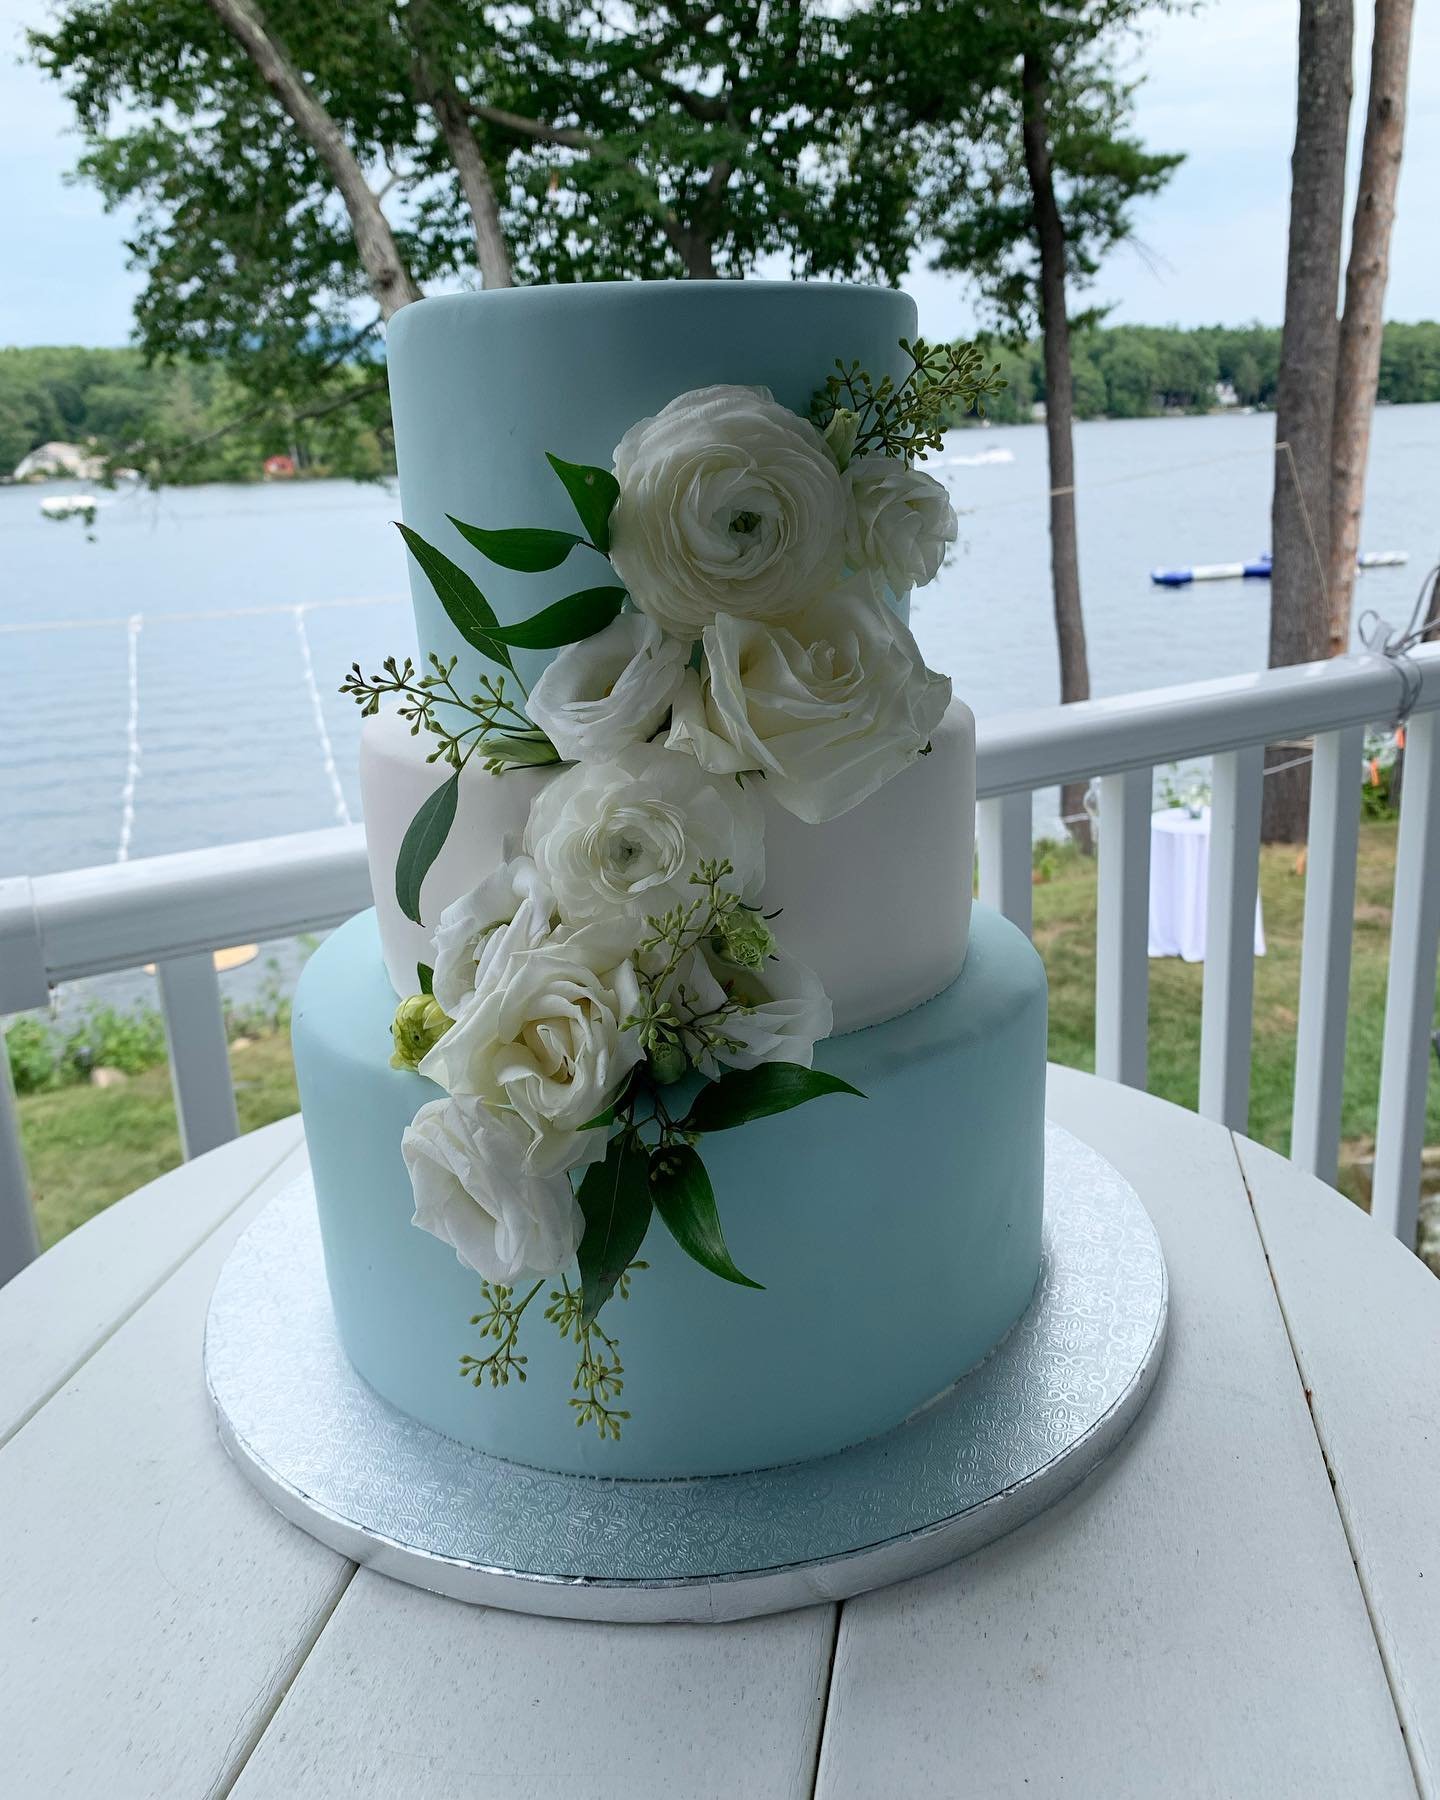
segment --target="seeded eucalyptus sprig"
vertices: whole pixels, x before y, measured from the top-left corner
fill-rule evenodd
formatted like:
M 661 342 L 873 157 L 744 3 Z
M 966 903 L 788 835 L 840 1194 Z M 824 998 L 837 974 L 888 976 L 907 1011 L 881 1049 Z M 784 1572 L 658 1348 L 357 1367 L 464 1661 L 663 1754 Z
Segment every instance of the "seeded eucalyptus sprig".
M 983 414 L 983 399 L 1004 386 L 997 363 L 986 371 L 981 350 L 972 343 L 933 345 L 921 338 L 898 341 L 911 366 L 898 383 L 887 374 L 878 383 L 857 363 L 836 359 L 836 369 L 812 400 L 811 418 L 825 432 L 843 414 L 854 418 L 853 446 L 847 457 L 873 453 L 919 461 L 941 446 L 945 429 L 955 416 L 974 407 Z M 850 439 L 849 420 L 845 420 L 843 439 Z
M 481 674 L 479 690 L 466 697 L 453 682 L 458 658 L 443 659 L 431 652 L 429 674 L 418 675 L 409 656 L 401 663 L 393 656 L 386 659 L 379 674 L 366 677 L 356 662 L 339 688 L 357 701 L 365 718 L 376 714 L 384 697 L 399 697 L 398 715 L 410 723 L 412 737 L 426 731 L 437 740 L 426 759 L 461 771 L 476 752 L 482 753 L 485 767 L 497 773 L 516 767 L 559 762 L 559 755 L 550 741 L 507 696 L 504 675 Z M 440 707 L 475 720 L 458 728 L 445 722 Z

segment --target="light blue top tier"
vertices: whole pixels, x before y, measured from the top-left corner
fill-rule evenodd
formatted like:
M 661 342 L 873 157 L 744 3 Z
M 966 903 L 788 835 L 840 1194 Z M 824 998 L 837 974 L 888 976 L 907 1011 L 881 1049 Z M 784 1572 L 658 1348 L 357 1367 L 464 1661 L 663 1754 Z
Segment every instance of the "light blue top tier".
M 738 1265 L 766 1287 L 763 1293 L 728 1284 L 691 1262 L 653 1219 L 629 1300 L 611 1299 L 601 1320 L 619 1340 L 630 1419 L 618 1444 L 576 1428 L 569 1402 L 576 1354 L 534 1308 L 525 1317 L 526 1382 L 476 1389 L 458 1376 L 459 1356 L 489 1349 L 468 1321 L 480 1308 L 479 1282 L 442 1242 L 411 1225 L 412 1198 L 399 1147 L 404 1126 L 437 1089 L 387 1066 L 393 995 L 379 957 L 373 913 L 336 931 L 307 964 L 294 1004 L 295 1057 L 330 1287 L 341 1338 L 355 1366 L 387 1400 L 446 1434 L 517 1462 L 581 1473 L 661 1477 L 733 1472 L 819 1456 L 892 1428 L 984 1357 L 1027 1305 L 1040 1267 L 1047 986 L 1041 961 L 1024 935 L 998 914 L 977 906 L 963 974 L 939 997 L 891 1021 L 818 1044 L 815 1062 L 855 1084 L 868 1098 L 831 1097 L 702 1141 L 727 1240 Z
M 907 296 L 890 290 L 831 283 L 672 281 L 545 286 L 423 300 L 401 310 L 388 326 L 387 353 L 404 521 L 472 574 L 504 624 L 527 616 L 564 595 L 614 580 L 605 558 L 579 549 L 554 572 L 526 575 L 496 568 L 461 539 L 446 515 L 483 527 L 577 529 L 573 508 L 545 459 L 547 450 L 568 461 L 610 467 L 615 446 L 628 428 L 687 390 L 716 383 L 766 385 L 780 402 L 803 415 L 837 359 L 857 360 L 878 380 L 885 372 L 900 377 L 906 365 L 897 340 L 916 335 L 916 306 Z M 422 573 L 411 563 L 411 578 L 420 651 L 460 655 L 462 672 L 487 665 L 455 632 Z M 550 653 L 526 653 L 515 659 L 527 681 L 545 664 Z

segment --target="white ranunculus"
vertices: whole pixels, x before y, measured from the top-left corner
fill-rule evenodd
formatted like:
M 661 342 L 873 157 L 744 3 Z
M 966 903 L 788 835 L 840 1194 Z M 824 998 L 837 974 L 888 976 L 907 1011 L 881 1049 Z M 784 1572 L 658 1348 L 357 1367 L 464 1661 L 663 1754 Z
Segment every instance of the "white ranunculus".
M 435 932 L 434 997 L 453 1019 L 475 990 L 481 969 L 492 960 L 546 939 L 555 918 L 555 903 L 529 856 L 518 856 L 506 862 L 442 912 Z
M 524 1270 L 540 1275 L 556 1274 L 573 1260 L 583 1232 L 583 1218 L 567 1174 L 537 1175 L 524 1167 L 524 1137 L 477 1102 L 443 1098 L 424 1105 L 402 1136 L 402 1153 L 411 1177 L 415 1206 L 413 1223 L 452 1247 L 462 1264 L 494 1283 L 512 1284 Z
M 787 1062 L 811 1067 L 815 1043 L 830 1034 L 833 1022 L 831 1002 L 814 970 L 780 948 L 757 969 L 737 967 L 720 958 L 708 944 L 694 953 L 678 978 L 676 991 L 684 996 L 678 1008 L 683 1018 L 709 1014 L 730 1000 L 748 1009 L 727 1014 L 715 1028 L 739 1048 L 704 1049 L 690 1033 L 684 1036 L 687 1053 L 704 1074 L 715 1077 L 721 1064 L 738 1069 L 750 1069 L 769 1062 Z
M 572 922 L 621 916 L 639 922 L 699 897 L 691 878 L 701 861 L 728 859 L 734 872 L 723 885 L 753 899 L 763 881 L 763 813 L 757 798 L 732 780 L 716 781 L 687 756 L 679 756 L 658 745 L 634 745 L 608 763 L 582 763 L 551 780 L 532 804 L 524 844 L 556 899 L 562 917 Z
M 774 628 L 723 616 L 704 632 L 702 671 L 691 671 L 675 704 L 668 746 L 691 752 L 705 769 L 721 776 L 748 769 L 764 772 L 766 794 L 806 823 L 818 823 L 838 816 L 862 801 L 924 751 L 950 703 L 951 681 L 927 669 L 915 640 L 902 621 L 855 577 L 785 627 Z
M 948 546 L 958 536 L 958 522 L 944 484 L 898 457 L 866 455 L 850 461 L 843 476 L 848 502 L 845 532 L 846 560 L 851 568 L 871 574 L 877 594 L 882 582 L 898 597 L 934 579 Z
M 421 1062 L 419 1071 L 454 1095 L 478 1100 L 523 1128 L 525 1169 L 529 1175 L 549 1175 L 604 1153 L 604 1129 L 581 1130 L 615 1101 L 641 1055 L 635 1031 L 624 1027 L 640 999 L 631 957 L 640 928 L 615 919 L 577 927 L 559 926 L 543 941 L 486 961 L 473 993 L 451 1027 Z
M 649 739 L 662 724 L 681 681 L 688 655 L 687 643 L 665 635 L 653 620 L 633 612 L 621 614 L 599 633 L 563 648 L 542 674 L 528 697 L 527 709 L 532 720 L 548 734 L 564 761 L 604 761 L 633 743 Z
M 816 427 L 775 402 L 766 388 L 714 386 L 688 392 L 626 432 L 614 455 L 620 496 L 610 518 L 611 557 L 635 604 L 670 633 L 689 643 L 719 614 L 773 621 L 787 617 L 833 584 L 841 572 L 847 501 L 840 475 Z

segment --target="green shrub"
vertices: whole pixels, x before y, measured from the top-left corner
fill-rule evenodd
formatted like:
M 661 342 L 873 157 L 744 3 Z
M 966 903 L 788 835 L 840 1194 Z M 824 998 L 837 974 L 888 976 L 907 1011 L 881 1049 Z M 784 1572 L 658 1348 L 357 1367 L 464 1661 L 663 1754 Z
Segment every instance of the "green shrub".
M 124 1011 L 108 1006 L 95 1007 L 64 1039 L 62 1056 L 74 1079 L 83 1079 L 94 1066 L 114 1067 L 127 1074 L 137 1074 L 167 1060 L 167 1047 L 163 1019 L 158 1012 L 147 1007 Z
M 57 1085 L 59 1072 L 56 1041 L 53 1032 L 42 1019 L 31 1016 L 18 1018 L 5 1032 L 5 1046 L 15 1091 L 21 1094 L 41 1091 Z

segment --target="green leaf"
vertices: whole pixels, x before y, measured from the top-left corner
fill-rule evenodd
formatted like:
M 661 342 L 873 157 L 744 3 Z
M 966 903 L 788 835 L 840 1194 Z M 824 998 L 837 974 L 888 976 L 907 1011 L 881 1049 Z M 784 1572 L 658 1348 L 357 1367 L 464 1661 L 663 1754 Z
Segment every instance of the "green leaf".
M 411 553 L 431 583 L 447 615 L 466 642 L 489 659 L 514 672 L 509 652 L 502 642 L 492 636 L 490 629 L 497 624 L 496 615 L 474 581 L 465 571 L 403 523 L 396 523 Z
M 559 566 L 582 539 L 576 534 L 540 528 L 520 528 L 505 530 L 490 530 L 462 523 L 451 515 L 447 515 L 463 537 L 490 560 L 501 567 L 520 572 L 543 572 Z
M 611 1106 L 578 1128 L 583 1131 L 594 1129 L 608 1128 L 614 1122 L 616 1115 L 616 1110 L 615 1106 Z
M 547 460 L 566 489 L 589 539 L 597 550 L 608 553 L 610 547 L 609 517 L 619 495 L 619 485 L 612 472 L 599 467 L 571 464 L 547 452 Z
M 558 601 L 529 618 L 512 625 L 497 627 L 494 634 L 499 641 L 511 646 L 528 649 L 556 648 L 590 637 L 612 622 L 620 613 L 627 591 L 618 586 L 603 586 L 577 592 Z
M 715 1274 L 739 1285 L 759 1290 L 763 1286 L 743 1274 L 731 1258 L 723 1238 L 710 1179 L 698 1152 L 685 1144 L 655 1151 L 650 1158 L 649 1175 L 652 1202 L 674 1239 L 691 1258 Z
M 608 1299 L 622 1273 L 635 1258 L 648 1228 L 652 1210 L 646 1147 L 627 1132 L 612 1140 L 605 1162 L 590 1166 L 576 1194 L 586 1225 L 577 1255 L 582 1285 L 582 1324 L 589 1326 Z
M 433 996 L 433 987 L 434 971 L 432 966 L 424 963 L 417 963 L 417 975 L 420 993 L 427 996 Z
M 751 1070 L 732 1070 L 700 1090 L 681 1126 L 682 1130 L 700 1133 L 729 1129 L 758 1118 L 782 1112 L 826 1094 L 843 1093 L 865 1098 L 861 1091 L 837 1077 L 792 1063 L 767 1063 Z
M 456 815 L 460 774 L 457 770 L 419 808 L 406 831 L 397 860 L 395 880 L 396 899 L 404 916 L 420 925 L 420 892 L 425 877 L 444 844 Z

